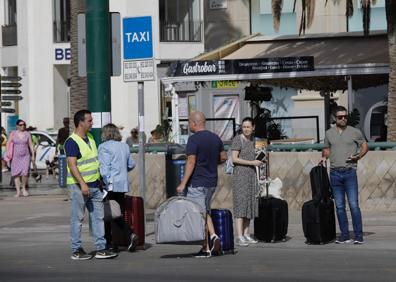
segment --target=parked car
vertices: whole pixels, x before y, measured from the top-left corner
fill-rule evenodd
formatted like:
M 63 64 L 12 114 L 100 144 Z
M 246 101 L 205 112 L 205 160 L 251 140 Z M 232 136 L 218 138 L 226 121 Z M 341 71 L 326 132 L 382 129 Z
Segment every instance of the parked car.
M 56 155 L 56 141 L 54 137 L 53 137 L 48 133 L 44 131 L 31 131 L 32 137 L 32 138 L 36 137 L 37 139 L 36 159 L 36 163 L 37 169 L 46 169 L 47 167 L 46 161 L 53 162 L 54 159 Z

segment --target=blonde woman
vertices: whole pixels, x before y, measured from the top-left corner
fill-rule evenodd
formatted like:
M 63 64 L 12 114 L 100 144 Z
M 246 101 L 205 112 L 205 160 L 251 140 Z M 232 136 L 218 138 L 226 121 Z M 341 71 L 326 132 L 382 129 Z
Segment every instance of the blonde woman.
M 100 164 L 100 173 L 106 186 L 106 190 L 108 191 L 107 200 L 115 200 L 119 205 L 123 216 L 125 212 L 124 201 L 125 193 L 129 192 L 128 171 L 132 170 L 136 165 L 131 155 L 129 146 L 125 143 L 121 142 L 122 138 L 118 127 L 111 123 L 106 125 L 102 129 L 102 139 L 103 143 L 98 146 L 98 156 Z M 130 240 L 128 246 L 128 251 L 133 251 L 136 246 L 136 242 L 137 238 L 128 225 L 124 222 L 124 216 L 115 220 L 115 222 Z M 112 242 L 111 229 L 111 222 L 107 222 L 105 225 L 105 237 L 109 248 L 113 251 L 118 251 L 117 246 Z
M 258 202 L 256 198 L 257 191 L 256 174 L 255 167 L 259 166 L 263 163 L 255 158 L 254 133 L 254 122 L 252 118 L 247 117 L 242 120 L 242 133 L 234 137 L 231 148 L 234 167 L 232 179 L 233 197 L 234 216 L 236 219 L 237 245 L 242 246 L 247 246 L 258 242 L 250 236 L 249 231 L 250 220 L 258 216 Z

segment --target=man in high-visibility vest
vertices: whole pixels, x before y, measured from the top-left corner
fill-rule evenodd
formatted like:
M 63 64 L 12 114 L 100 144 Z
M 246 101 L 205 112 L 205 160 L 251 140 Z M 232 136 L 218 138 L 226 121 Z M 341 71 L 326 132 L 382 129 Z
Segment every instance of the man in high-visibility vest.
M 67 158 L 67 168 L 68 172 L 67 177 L 67 183 L 70 191 L 71 199 L 71 244 L 72 252 L 71 259 L 76 260 L 86 260 L 90 259 L 94 256 L 86 253 L 81 245 L 81 232 L 85 209 L 87 208 L 90 218 L 90 226 L 96 249 L 95 258 L 102 259 L 114 257 L 118 255 L 106 249 L 106 241 L 104 237 L 104 221 L 103 194 L 99 186 L 100 180 L 98 154 L 96 144 L 92 136 L 89 132 L 93 124 L 91 112 L 87 110 L 80 110 L 74 116 L 74 123 L 76 128 L 72 135 L 65 141 L 65 151 Z

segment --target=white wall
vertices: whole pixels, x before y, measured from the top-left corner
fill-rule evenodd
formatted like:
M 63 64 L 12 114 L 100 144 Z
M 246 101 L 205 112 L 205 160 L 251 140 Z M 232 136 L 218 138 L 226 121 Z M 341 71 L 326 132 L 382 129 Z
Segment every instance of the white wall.
M 54 124 L 54 101 L 53 92 L 52 47 L 52 0 L 40 0 L 40 5 L 37 5 L 36 1 L 23 0 L 19 0 L 17 4 L 17 8 L 18 50 L 18 70 L 19 74 L 22 78 L 22 91 L 23 99 L 20 103 L 20 117 L 25 120 L 30 125 L 36 126 L 40 129 L 52 128 Z

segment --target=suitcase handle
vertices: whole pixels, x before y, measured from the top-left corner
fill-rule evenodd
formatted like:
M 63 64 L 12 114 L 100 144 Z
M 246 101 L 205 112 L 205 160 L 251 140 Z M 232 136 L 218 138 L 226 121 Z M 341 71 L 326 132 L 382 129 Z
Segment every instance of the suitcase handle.
M 257 165 L 255 168 L 256 170 L 256 174 L 257 182 L 260 187 L 260 190 L 256 196 L 256 198 L 260 198 L 263 187 L 265 184 L 266 194 L 267 199 L 269 195 L 269 186 L 270 180 L 266 175 L 265 180 L 261 180 L 260 177 L 260 169 Z
M 181 218 L 175 220 L 173 224 L 174 226 L 179 228 L 180 227 L 183 225 L 185 217 L 186 217 L 187 213 L 186 211 Z

